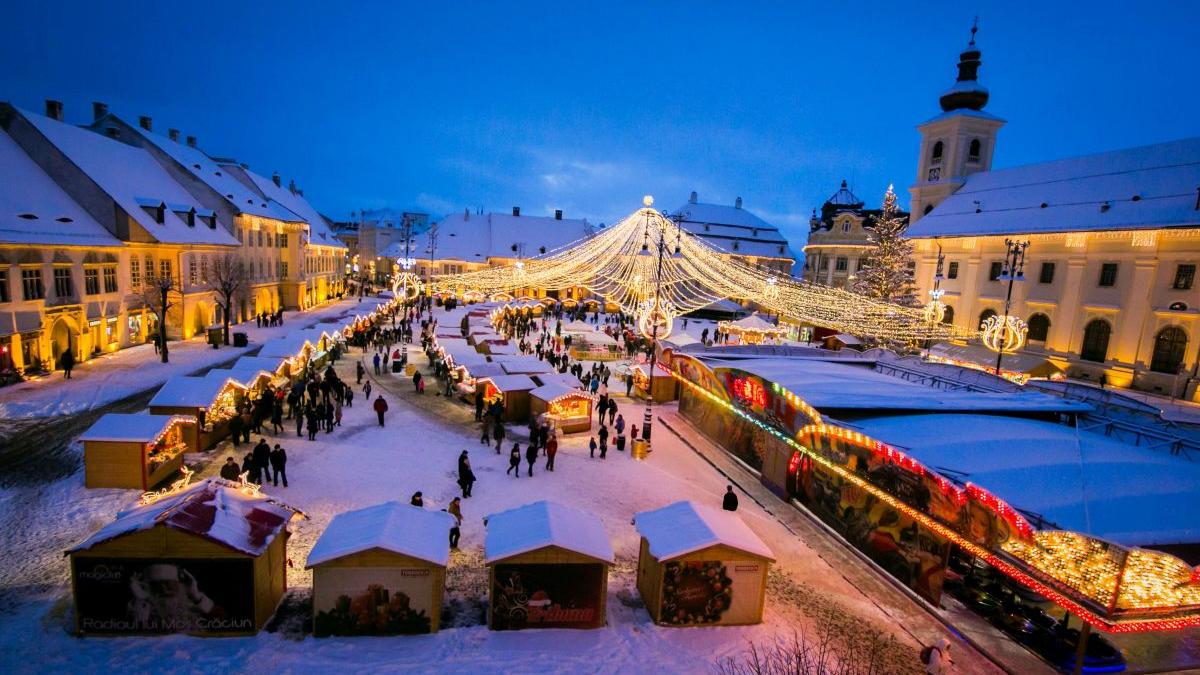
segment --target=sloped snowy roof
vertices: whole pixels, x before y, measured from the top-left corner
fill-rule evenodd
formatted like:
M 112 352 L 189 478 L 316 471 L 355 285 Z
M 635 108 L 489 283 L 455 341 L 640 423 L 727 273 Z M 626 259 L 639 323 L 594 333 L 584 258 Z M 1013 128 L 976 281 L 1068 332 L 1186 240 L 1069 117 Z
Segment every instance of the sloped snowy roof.
M 789 243 L 778 228 L 749 211 L 740 207 L 706 203 L 689 203 L 675 210 L 675 214 L 682 216 L 681 226 L 687 231 L 703 239 L 708 243 L 727 252 L 749 255 L 796 258 Z
M 518 355 L 498 354 L 498 356 L 516 356 L 521 358 L 504 359 L 501 364 L 506 374 L 525 374 L 530 375 L 550 372 L 554 370 L 552 366 L 544 361 L 540 360 L 533 356 L 527 355 Z
M 533 374 L 533 379 L 541 385 L 556 383 L 569 388 L 583 388 L 579 378 L 569 373 L 548 372 L 544 373 Z
M 208 407 L 226 385 L 230 375 L 228 371 L 214 370 L 203 376 L 174 376 L 167 380 L 147 405 L 153 407 Z
M 502 213 L 470 214 L 456 213 L 439 220 L 436 258 L 485 263 L 491 257 L 514 258 L 518 255 L 512 251 L 512 244 L 524 243 L 524 257 L 534 257 L 540 255 L 541 246 L 549 253 L 590 236 L 591 228 L 585 219 L 554 218 L 528 215 L 514 216 Z M 415 257 L 428 257 L 428 241 L 417 237 Z
M 101 417 L 86 431 L 80 436 L 80 440 L 88 441 L 135 442 L 149 442 L 154 440 L 166 429 L 177 421 L 196 421 L 196 417 L 184 415 L 153 415 L 148 412 L 140 412 L 131 414 L 109 413 Z
M 489 381 L 501 392 L 522 391 L 529 391 L 535 389 L 537 386 L 529 376 L 524 374 L 508 374 L 506 375 L 494 376 L 483 378 Z
M 274 373 L 283 365 L 284 359 L 280 357 L 252 356 L 243 356 L 234 363 L 231 369 L 239 369 L 252 368 Z
M 425 509 L 396 501 L 392 501 L 361 509 L 338 514 L 331 521 L 312 548 L 308 557 L 306 567 L 311 567 L 350 555 L 373 549 L 379 549 L 415 558 L 443 566 L 449 564 L 449 531 L 456 521 L 452 515 L 443 511 Z
M 774 557 L 770 549 L 735 513 L 699 505 L 691 501 L 679 501 L 662 508 L 635 514 L 634 523 L 637 530 L 647 541 L 651 555 L 659 561 L 665 561 L 718 545 L 722 545 L 773 561 Z
M 1154 228 L 1193 227 L 1200 225 L 1200 211 L 1196 211 L 1196 188 L 1200 183 L 1200 137 L 969 175 L 961 187 L 908 229 L 906 235 L 911 238 L 1093 231 Z
M 518 355 L 520 352 L 518 345 L 505 342 L 495 342 L 489 341 L 487 349 L 489 354 L 504 355 Z
M 490 515 L 486 519 L 485 564 L 490 564 L 518 555 L 553 546 L 594 558 L 605 563 L 612 563 L 614 558 L 612 546 L 600 520 L 592 514 L 554 502 L 540 501 Z
M 1036 513 L 1062 528 L 1093 535 L 1124 545 L 1138 546 L 1200 543 L 1200 466 L 1163 449 L 1150 449 L 1057 423 L 1000 416 L 972 414 L 925 414 L 878 417 L 856 420 L 853 426 L 874 439 L 898 446 L 926 466 L 950 477 L 977 484 L 1016 508 Z
M 246 169 L 242 171 L 264 195 L 277 202 L 309 224 L 310 232 L 310 243 L 315 245 L 345 248 L 345 244 L 335 237 L 327 221 L 307 200 L 304 196 L 293 192 L 287 187 L 276 186 L 272 179 L 265 178 L 252 171 Z
M 227 368 L 215 369 L 211 370 L 209 374 L 215 373 L 214 377 L 219 377 L 223 376 L 233 380 L 245 386 L 250 386 L 261 378 L 266 378 L 268 381 L 274 377 L 274 370 L 262 368 L 255 364 L 250 363 L 246 364 L 235 364 Z
M 557 381 L 550 381 L 530 391 L 530 395 L 544 401 L 551 401 L 567 394 L 572 394 L 591 399 L 595 397 L 589 393 L 585 392 L 577 386 L 573 386 Z
M 763 332 L 764 331 L 776 331 L 780 330 L 779 326 L 771 323 L 762 318 L 757 312 L 753 312 L 749 316 L 730 322 L 730 325 L 742 330 L 755 331 Z
M 116 519 L 66 553 L 90 549 L 102 543 L 134 532 L 147 530 L 160 525 L 198 536 L 212 542 L 252 556 L 260 555 L 293 518 L 305 517 L 302 512 L 262 495 L 250 496 L 223 480 L 210 478 L 151 504 L 133 507 L 116 515 Z
M 49 177 L 8 134 L 0 129 L 0 176 L 4 177 L 4 188 L 0 190 L 0 243 L 53 245 L 57 244 L 95 247 L 122 246 L 121 242 L 93 218 Z
M 200 222 L 190 227 L 173 209 L 175 205 L 204 210 L 182 186 L 175 182 L 146 150 L 127 145 L 94 132 L 22 110 L 23 115 L 56 147 L 97 184 L 157 241 L 168 243 L 188 243 L 239 246 L 238 240 L 219 222 L 213 229 Z M 141 205 L 152 204 L 174 205 L 165 210 L 163 223 L 158 223 Z

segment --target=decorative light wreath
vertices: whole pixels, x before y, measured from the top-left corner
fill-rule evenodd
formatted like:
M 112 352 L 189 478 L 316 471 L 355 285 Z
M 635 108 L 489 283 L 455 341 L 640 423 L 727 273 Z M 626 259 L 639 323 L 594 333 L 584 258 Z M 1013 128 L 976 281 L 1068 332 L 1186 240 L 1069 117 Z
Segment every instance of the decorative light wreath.
M 1020 349 L 1025 343 L 1028 330 L 1027 324 L 1017 316 L 1007 315 L 994 315 L 989 317 L 981 325 L 983 344 L 992 351 L 1007 354 L 1013 353 Z
M 676 313 L 675 308 L 669 300 L 664 300 L 660 302 L 655 299 L 640 302 L 638 309 L 638 327 L 643 336 L 649 338 L 655 337 L 655 324 L 658 324 L 657 339 L 664 339 L 671 334 Z

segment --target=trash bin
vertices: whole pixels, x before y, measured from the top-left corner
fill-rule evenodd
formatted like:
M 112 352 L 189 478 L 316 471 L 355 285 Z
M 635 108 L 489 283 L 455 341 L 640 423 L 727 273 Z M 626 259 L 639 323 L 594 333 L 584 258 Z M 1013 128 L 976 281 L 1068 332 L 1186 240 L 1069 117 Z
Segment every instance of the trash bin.
M 393 360 L 391 363 L 391 371 L 394 373 L 399 373 L 404 371 L 404 366 L 405 364 L 398 360 Z
M 631 449 L 631 457 L 636 460 L 641 460 L 645 459 L 651 450 L 650 443 L 644 439 L 639 438 L 634 440 Z
M 233 343 L 235 347 L 244 347 L 248 346 L 248 337 L 246 333 L 242 332 L 236 332 L 232 334 L 233 339 Z
M 207 342 L 215 349 L 221 345 L 223 341 L 223 329 L 219 326 L 207 328 Z
M 405 365 L 405 374 L 410 377 L 416 372 L 417 368 L 415 364 L 410 363 Z

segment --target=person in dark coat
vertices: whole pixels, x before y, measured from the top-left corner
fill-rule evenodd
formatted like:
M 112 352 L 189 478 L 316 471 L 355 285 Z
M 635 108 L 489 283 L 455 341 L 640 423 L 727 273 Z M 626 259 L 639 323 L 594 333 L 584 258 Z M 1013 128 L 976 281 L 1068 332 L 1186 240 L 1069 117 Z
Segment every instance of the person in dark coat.
M 297 436 L 300 437 L 303 435 L 303 428 L 305 417 L 305 411 L 303 402 L 299 402 L 291 409 L 293 410 L 295 419 Z
M 505 437 L 506 433 L 503 423 L 498 418 L 495 423 L 495 428 L 493 433 L 496 443 L 497 453 L 499 453 L 500 447 Z
M 278 487 L 281 477 L 283 482 L 283 486 L 287 489 L 288 485 L 286 474 L 286 464 L 287 458 L 285 450 L 277 443 L 270 453 L 269 459 L 271 468 L 273 471 L 273 485 Z
M 536 445 L 529 445 L 525 452 L 525 456 L 528 467 L 528 476 L 532 478 L 532 470 L 538 456 L 538 449 Z
M 71 379 L 71 375 L 75 362 L 75 357 L 73 353 L 69 348 L 61 354 L 61 364 L 64 371 L 65 379 Z
M 617 404 L 614 398 L 609 398 L 607 405 L 608 412 L 609 424 L 611 425 L 615 424 L 615 419 L 617 415 Z
M 475 412 L 475 420 L 479 422 L 482 418 L 484 407 L 484 399 L 481 386 L 476 390 L 474 402 Z
M 589 442 L 589 456 L 593 459 L 595 456 L 595 452 L 598 446 L 597 442 L 595 437 L 592 437 Z
M 598 421 L 599 424 L 603 425 L 605 416 L 608 410 L 608 404 L 609 398 L 607 394 L 600 395 L 596 406 Z
M 729 511 L 736 511 L 738 507 L 738 496 L 734 493 L 732 485 L 727 485 L 727 490 L 723 498 L 723 502 L 722 509 Z
M 356 384 L 361 384 L 363 377 L 366 373 L 365 369 L 360 360 L 356 365 Z
M 412 378 L 414 389 L 417 393 L 421 393 L 422 389 L 422 376 L 420 371 L 416 371 Z
M 380 363 L 381 365 L 381 357 L 378 352 L 374 355 L 373 360 L 374 372 L 377 376 L 381 374 Z
M 459 456 L 458 469 L 458 483 L 462 491 L 464 498 L 470 498 L 473 486 L 476 479 L 470 464 L 467 451 L 464 450 Z
M 247 480 L 251 482 L 257 482 L 255 479 L 255 475 L 257 468 L 253 455 L 253 449 L 252 451 L 247 452 L 243 460 L 239 479 L 242 474 L 247 474 Z
M 282 424 L 283 418 L 283 402 L 280 400 L 275 400 L 272 405 L 271 420 L 273 433 L 277 435 L 283 432 L 284 428 Z
M 308 435 L 308 440 L 312 441 L 316 439 L 319 428 L 318 406 L 309 405 L 305 412 L 306 428 Z
M 237 447 L 241 444 L 242 428 L 241 415 L 234 414 L 230 419 L 229 424 L 229 432 L 234 446 Z
M 547 459 L 546 468 L 547 471 L 554 471 L 554 462 L 558 447 L 557 438 L 552 436 L 546 441 L 545 446 Z
M 506 475 L 509 473 L 513 473 L 514 477 L 519 478 L 519 467 L 521 460 L 521 454 L 519 444 L 514 443 L 510 452 L 509 462 L 510 466 L 506 471 Z
M 264 438 L 260 438 L 259 442 L 255 447 L 253 451 L 254 462 L 256 466 L 256 471 L 252 472 L 252 476 L 258 479 L 253 481 L 261 485 L 270 475 L 270 460 L 271 448 Z
M 423 508 L 423 496 L 421 491 L 416 491 L 412 496 L 410 500 L 411 505 Z
M 241 473 L 238 465 L 232 456 L 227 456 L 225 462 L 221 468 L 220 473 L 220 477 L 225 480 L 233 482 L 238 482 L 240 473 Z
M 374 402 L 373 407 L 377 414 L 379 427 L 385 427 L 385 414 L 389 408 L 381 393 Z

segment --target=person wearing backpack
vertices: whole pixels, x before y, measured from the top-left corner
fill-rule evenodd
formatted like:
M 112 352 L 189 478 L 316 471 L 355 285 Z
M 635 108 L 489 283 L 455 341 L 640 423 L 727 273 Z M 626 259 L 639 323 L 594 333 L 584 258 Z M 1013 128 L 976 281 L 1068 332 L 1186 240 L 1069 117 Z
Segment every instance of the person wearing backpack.
M 938 639 L 935 645 L 925 647 L 920 654 L 921 661 L 925 666 L 925 672 L 929 675 L 947 675 L 953 672 L 953 661 L 950 654 L 950 643 L 947 638 L 943 637 Z

